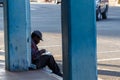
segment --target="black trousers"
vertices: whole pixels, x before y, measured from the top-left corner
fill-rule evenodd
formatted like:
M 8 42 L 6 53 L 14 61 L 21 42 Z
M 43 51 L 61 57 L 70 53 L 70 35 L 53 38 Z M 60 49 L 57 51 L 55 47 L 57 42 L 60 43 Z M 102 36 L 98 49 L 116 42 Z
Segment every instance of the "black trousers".
M 31 62 L 37 66 L 37 69 L 40 69 L 46 67 L 44 66 L 48 66 L 52 71 L 54 73 L 60 76 L 62 75 L 58 66 L 54 59 L 55 58 L 51 55 L 43 55 L 39 57 L 40 58 L 33 61 Z

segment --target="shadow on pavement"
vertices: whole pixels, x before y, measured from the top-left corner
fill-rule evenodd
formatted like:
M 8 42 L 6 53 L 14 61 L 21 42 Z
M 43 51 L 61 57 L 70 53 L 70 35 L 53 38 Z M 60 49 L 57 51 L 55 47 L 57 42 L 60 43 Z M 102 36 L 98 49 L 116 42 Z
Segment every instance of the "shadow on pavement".
M 114 71 L 102 70 L 98 70 L 98 74 L 101 75 L 113 76 L 120 77 L 120 72 Z
M 115 67 L 120 68 L 120 65 L 116 65 L 110 64 L 97 64 L 100 66 L 104 66 Z

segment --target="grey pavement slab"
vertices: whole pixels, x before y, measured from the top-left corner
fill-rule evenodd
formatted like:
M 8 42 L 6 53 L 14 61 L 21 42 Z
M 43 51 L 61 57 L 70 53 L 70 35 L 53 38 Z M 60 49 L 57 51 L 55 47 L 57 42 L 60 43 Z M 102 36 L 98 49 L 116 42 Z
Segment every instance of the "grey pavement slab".
M 44 69 L 40 70 L 23 71 L 24 72 L 12 72 L 5 70 L 5 65 L 4 52 L 0 52 L 0 80 L 62 80 L 62 78 L 52 73 L 49 73 L 51 72 Z

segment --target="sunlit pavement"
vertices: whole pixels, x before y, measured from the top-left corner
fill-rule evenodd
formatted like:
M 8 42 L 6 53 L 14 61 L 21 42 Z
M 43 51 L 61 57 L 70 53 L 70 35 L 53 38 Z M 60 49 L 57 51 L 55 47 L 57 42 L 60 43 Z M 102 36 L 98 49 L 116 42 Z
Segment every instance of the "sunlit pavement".
M 120 40 L 118 39 L 112 38 L 114 39 L 108 38 L 110 39 L 102 37 L 100 38 L 98 38 L 98 43 L 99 41 L 98 46 L 99 44 L 98 49 L 99 49 L 98 52 L 98 61 L 97 59 L 98 63 L 98 75 L 100 79 L 101 77 L 101 80 L 120 80 L 120 60 L 119 56 L 120 50 L 118 50 L 120 45 Z M 56 34 L 56 35 L 51 33 L 51 34 L 44 33 L 44 42 L 41 42 L 41 45 L 38 46 L 41 48 L 45 48 L 53 53 L 53 54 L 55 58 L 58 63 L 61 70 L 62 72 L 62 59 L 61 52 L 62 54 L 60 47 L 61 47 L 60 43 L 61 45 L 61 36 L 60 34 Z M 5 53 L 4 55 L 4 51 L 1 47 L 0 53 L 1 51 L 0 56 L 0 69 L 1 79 L 6 80 L 9 78 L 8 77 L 12 79 L 10 80 L 13 80 L 13 77 L 10 77 L 15 75 L 19 77 L 15 77 L 17 78 L 21 78 L 18 76 L 20 73 L 21 77 L 25 77 L 27 78 L 25 79 L 29 78 L 25 76 L 27 76 L 31 74 L 35 74 L 37 75 L 42 74 L 40 70 L 36 71 L 20 72 L 11 72 L 5 71 L 4 59 Z M 45 77 L 46 79 L 46 73 L 43 72 L 44 75 L 41 77 L 39 76 L 35 78 L 40 78 L 40 80 Z M 0 44 L 4 46 L 3 42 L 1 40 Z M 1 38 L 3 35 L 3 32 L 1 32 L 1 33 L 2 36 L 0 36 Z M 56 52 L 57 52 L 60 51 L 59 54 L 56 54 Z M 52 38 L 53 39 L 49 39 L 48 36 Z M 53 44 L 58 44 L 56 45 L 51 45 Z M 47 76 L 51 76 L 49 75 L 47 74 Z M 7 76 L 7 79 L 6 78 Z

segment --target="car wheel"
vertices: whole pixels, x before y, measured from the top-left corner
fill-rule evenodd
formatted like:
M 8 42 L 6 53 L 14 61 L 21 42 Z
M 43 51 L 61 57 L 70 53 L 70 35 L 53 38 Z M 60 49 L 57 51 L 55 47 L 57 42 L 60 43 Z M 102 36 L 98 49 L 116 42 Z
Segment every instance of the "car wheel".
M 104 12 L 102 14 L 102 19 L 107 19 L 108 11 L 108 6 L 106 6 L 106 8 Z
M 57 4 L 60 4 L 60 2 L 57 2 Z
M 102 14 L 102 19 L 107 19 L 108 13 L 107 7 L 106 9 Z
M 103 12 L 102 15 L 102 19 L 107 19 L 107 12 Z
M 101 11 L 99 7 L 96 17 L 97 21 L 102 19 Z
M 0 4 L 0 7 L 4 6 L 2 5 L 4 4 Z

